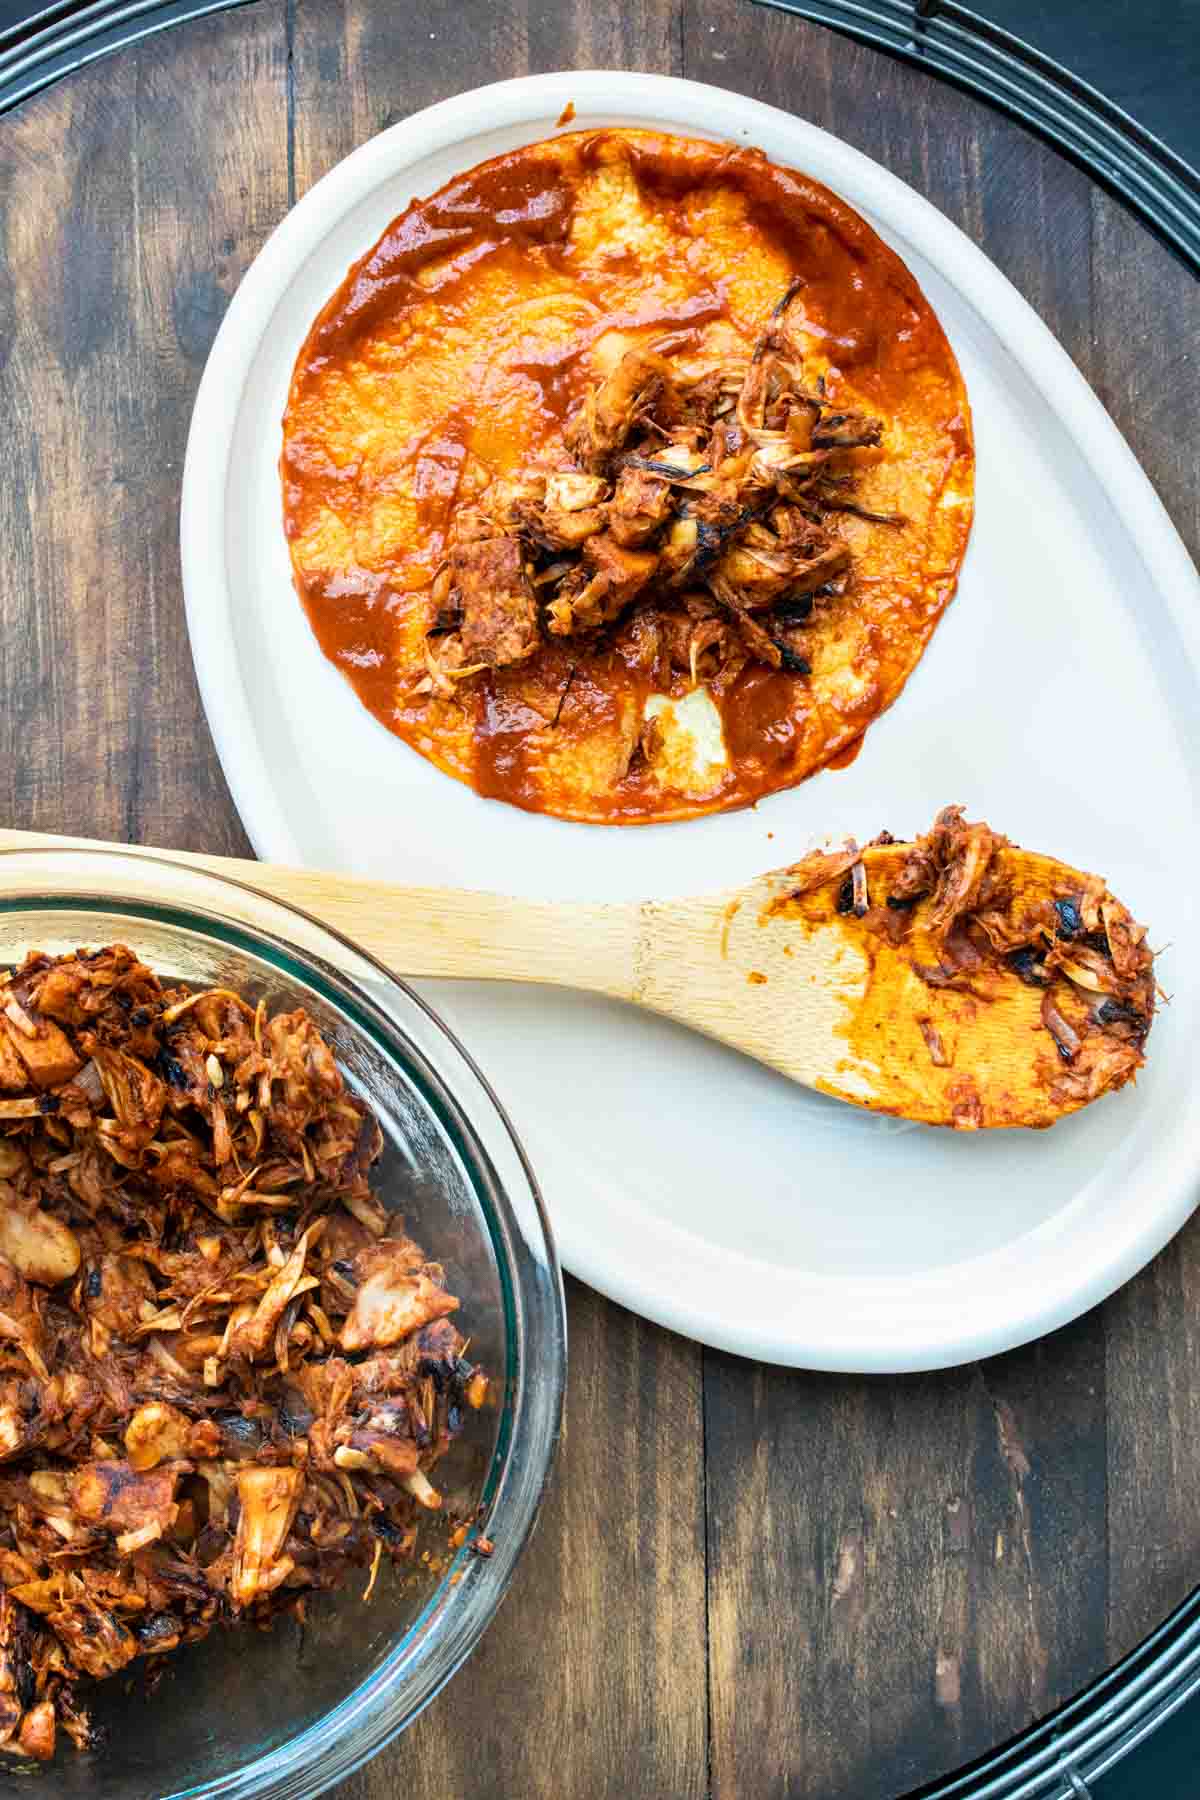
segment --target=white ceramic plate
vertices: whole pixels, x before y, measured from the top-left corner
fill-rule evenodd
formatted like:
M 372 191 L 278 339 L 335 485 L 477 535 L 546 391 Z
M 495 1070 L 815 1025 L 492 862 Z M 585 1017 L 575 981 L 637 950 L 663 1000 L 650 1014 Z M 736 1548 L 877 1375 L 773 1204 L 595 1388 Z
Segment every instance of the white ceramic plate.
M 1199 1027 L 1193 909 L 1200 670 L 1200 582 L 1158 500 L 1099 402 L 1034 313 L 979 251 L 927 202 L 865 157 L 795 117 L 709 87 L 658 77 L 593 71 L 504 82 L 445 102 L 382 133 L 333 170 L 290 213 L 251 267 L 220 330 L 197 398 L 183 483 L 182 554 L 191 642 L 207 712 L 229 783 L 258 854 L 275 860 L 551 898 L 620 898 L 722 887 L 796 856 L 815 835 L 923 829 L 942 803 L 960 801 L 1020 842 L 1104 873 L 1135 914 L 1151 920 L 1173 1002 L 1155 1026 L 1150 1067 L 1136 1086 L 1043 1134 L 951 1135 L 872 1117 L 800 1089 L 705 1041 L 616 1005 L 535 989 L 421 984 L 486 1068 L 533 1157 L 569 1270 L 642 1314 L 715 1346 L 792 1365 L 892 1372 L 948 1365 L 1013 1346 L 1066 1321 L 1111 1292 L 1170 1238 L 1196 1203 L 1200 1142 L 1192 1062 Z M 318 649 L 291 584 L 277 473 L 281 420 L 292 363 L 312 318 L 354 260 L 406 204 L 491 154 L 549 135 L 569 99 L 579 127 L 617 122 L 748 142 L 826 182 L 865 214 L 915 271 L 957 350 L 973 404 L 978 444 L 978 514 L 959 593 L 898 704 L 871 729 L 859 760 L 741 814 L 629 831 L 572 825 L 484 801 L 434 769 L 376 723 Z

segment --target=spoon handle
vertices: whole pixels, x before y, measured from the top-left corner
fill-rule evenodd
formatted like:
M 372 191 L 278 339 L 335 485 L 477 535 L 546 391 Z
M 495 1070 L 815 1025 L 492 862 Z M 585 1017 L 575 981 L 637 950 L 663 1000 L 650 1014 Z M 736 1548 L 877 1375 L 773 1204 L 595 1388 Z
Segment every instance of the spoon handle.
M 624 999 L 634 998 L 640 908 L 636 906 L 532 901 L 497 894 L 395 885 L 353 876 L 289 868 L 257 861 L 0 830 L 0 850 L 76 847 L 164 857 L 252 887 L 313 916 L 361 946 L 393 970 L 406 976 L 525 981 L 562 985 Z

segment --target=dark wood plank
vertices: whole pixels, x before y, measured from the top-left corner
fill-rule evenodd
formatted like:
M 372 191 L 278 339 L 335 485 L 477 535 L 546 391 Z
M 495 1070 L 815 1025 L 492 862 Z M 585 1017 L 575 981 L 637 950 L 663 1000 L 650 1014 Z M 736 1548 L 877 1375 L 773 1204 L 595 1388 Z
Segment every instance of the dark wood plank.
M 1152 1265 L 1105 1306 L 1108 1404 L 1108 1532 L 1110 1563 L 1108 1632 L 1110 1661 L 1127 1652 L 1171 1611 L 1197 1583 L 1197 1548 L 1200 1543 L 1200 1489 L 1196 1448 L 1200 1435 L 1200 1221 L 1193 1220 Z
M 0 805 L 11 824 L 240 854 L 248 848 L 219 770 L 191 670 L 178 576 L 178 490 L 194 389 L 228 297 L 285 205 L 286 58 L 282 0 L 250 9 L 236 24 L 211 19 L 158 38 L 53 89 L 6 120 L 0 139 L 0 179 L 5 191 L 6 360 L 3 408 L 25 426 L 0 442 L 0 531 L 5 551 L 0 576 Z
M 740 1364 L 707 1360 L 714 1792 L 875 1798 L 932 1778 L 1040 1716 L 1102 1670 L 1188 1590 L 1188 1549 L 1198 1537 L 1189 1461 L 1155 1495 L 1155 1579 L 1140 1582 L 1137 1522 L 1163 1430 L 1176 1449 L 1192 1418 L 1166 1396 L 1193 1352 L 1190 1331 L 1127 1329 L 1128 1343 L 1107 1361 L 1102 1314 L 1034 1348 L 968 1373 L 884 1386 L 758 1373 L 748 1409 Z M 794 110 L 871 155 L 924 193 L 980 244 L 1038 310 L 1109 402 L 1144 395 L 1133 442 L 1183 525 L 1194 515 L 1197 489 L 1186 446 L 1194 438 L 1197 379 L 1186 363 L 1196 336 L 1196 284 L 1080 171 L 1018 127 L 920 74 L 791 18 L 749 19 L 737 0 L 688 8 L 684 72 Z M 1160 295 L 1168 308 L 1167 338 L 1147 367 L 1137 360 Z M 1151 1308 L 1163 1324 L 1196 1288 L 1177 1276 L 1171 1304 Z M 1149 1276 L 1117 1305 L 1136 1319 L 1154 1285 Z M 1105 1420 L 1109 1403 L 1123 1437 L 1110 1464 Z M 1162 1401 L 1146 1405 L 1144 1373 L 1155 1376 Z M 747 1459 L 757 1479 L 746 1491 Z
M 337 1792 L 347 1800 L 390 1800 L 404 1792 L 452 1795 L 455 1800 L 617 1800 L 644 1795 L 699 1800 L 707 1794 L 703 1479 L 699 1357 L 694 1345 L 642 1323 L 572 1281 L 567 1431 L 551 1495 L 513 1592 L 483 1644 L 452 1685 L 398 1742 Z
M 1111 1567 L 1109 1634 L 1111 1656 L 1123 1654 L 1166 1615 L 1196 1580 L 1196 1548 L 1200 1540 L 1200 1485 L 1196 1478 L 1196 1449 L 1200 1427 L 1200 1220 L 1194 1220 L 1143 1274 L 1105 1307 L 1108 1364 L 1109 1528 Z M 1095 386 L 1148 472 L 1193 556 L 1200 555 L 1200 485 L 1196 478 L 1195 449 L 1200 423 L 1200 284 L 1113 201 L 1096 190 L 1092 199 L 1096 310 Z
M 506 1795 L 587 1800 L 628 1794 L 701 1795 L 706 1791 L 706 1690 L 700 1358 L 697 1348 L 645 1325 L 572 1284 L 568 1435 L 550 1505 L 515 1592 L 471 1665 L 408 1734 L 347 1787 L 356 1800 L 387 1800 L 399 1790 L 452 1792 L 460 1800 Z M 295 186 L 301 194 L 340 157 L 381 127 L 477 82 L 543 69 L 611 65 L 677 72 L 678 38 L 671 11 L 652 2 L 529 8 L 480 0 L 423 5 L 418 12 L 348 0 L 296 0 L 293 41 Z
M 1092 277 L 1095 299 L 1095 360 L 1092 383 L 1152 479 L 1168 511 L 1194 558 L 1200 556 L 1200 486 L 1196 471 L 1196 449 L 1200 425 L 1200 283 L 1174 255 L 1144 230 L 1123 207 L 1096 188 L 1090 199 L 1093 221 Z
M 332 164 L 378 130 L 434 102 L 492 80 L 557 69 L 624 68 L 667 74 L 681 73 L 680 0 L 571 0 L 566 4 L 521 5 L 515 0 L 431 0 L 418 6 L 379 6 L 368 0 L 294 0 L 295 170 L 297 193 L 302 193 Z
M 706 1356 L 713 1795 L 878 1800 L 959 1766 L 1058 1703 L 1106 1666 L 1103 1518 L 1106 1477 L 1102 1332 L 1094 1315 L 1036 1347 L 948 1374 L 891 1380 L 834 1378 L 747 1367 L 731 1357 Z

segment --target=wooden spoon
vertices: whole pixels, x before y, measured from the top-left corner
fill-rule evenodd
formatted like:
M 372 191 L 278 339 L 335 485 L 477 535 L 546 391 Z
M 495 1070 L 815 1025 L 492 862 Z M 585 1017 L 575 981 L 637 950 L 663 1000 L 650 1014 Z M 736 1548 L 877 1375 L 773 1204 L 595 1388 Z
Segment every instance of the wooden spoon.
M 601 994 L 648 1008 L 732 1046 L 802 1084 L 873 1110 L 956 1128 L 1047 1125 L 1091 1099 L 1055 1090 L 1056 1046 L 1042 1019 L 1042 994 L 1002 966 L 991 974 L 987 996 L 937 989 L 915 972 L 916 953 L 837 911 L 838 881 L 794 899 L 795 869 L 778 869 L 736 889 L 681 899 L 589 904 L 534 901 L 486 893 L 410 887 L 242 860 L 0 831 L 0 851 L 69 846 L 164 857 L 252 887 L 320 919 L 403 975 L 547 983 Z M 1053 897 L 1078 895 L 1090 878 L 1052 859 L 1007 846 L 996 852 L 1017 889 Z M 867 847 L 861 857 L 869 888 L 884 892 L 899 872 L 906 845 Z

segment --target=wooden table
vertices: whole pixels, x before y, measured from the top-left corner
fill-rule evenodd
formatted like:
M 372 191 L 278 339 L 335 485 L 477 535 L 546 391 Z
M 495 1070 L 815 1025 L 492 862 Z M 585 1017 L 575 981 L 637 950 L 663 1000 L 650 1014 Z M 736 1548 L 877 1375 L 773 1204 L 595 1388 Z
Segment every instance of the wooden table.
M 827 1377 L 753 1366 L 654 1329 L 571 1282 L 568 1427 L 551 1498 L 514 1592 L 472 1663 L 402 1740 L 340 1791 L 349 1800 L 412 1792 L 494 1800 L 717 1797 L 884 1800 L 985 1751 L 1104 1671 L 1193 1586 L 1200 1563 L 1200 1222 L 1110 1303 L 1036 1347 L 942 1375 L 889 1380 Z M 1200 407 L 1200 290 L 1183 268 L 1086 177 L 1020 129 L 946 87 L 813 27 L 727 0 L 257 0 L 257 4 L 166 33 L 57 85 L 0 124 L 4 247 L 0 281 L 0 816 L 6 824 L 234 853 L 248 852 L 205 725 L 188 659 L 176 546 L 178 486 L 192 397 L 215 329 L 243 271 L 288 205 L 334 162 L 381 127 L 449 93 L 530 70 L 613 65 L 695 76 L 795 110 L 878 158 L 965 227 L 1042 313 L 1114 413 L 1194 551 L 1200 543 L 1200 488 L 1193 466 Z

